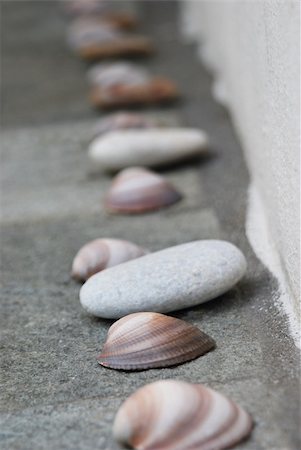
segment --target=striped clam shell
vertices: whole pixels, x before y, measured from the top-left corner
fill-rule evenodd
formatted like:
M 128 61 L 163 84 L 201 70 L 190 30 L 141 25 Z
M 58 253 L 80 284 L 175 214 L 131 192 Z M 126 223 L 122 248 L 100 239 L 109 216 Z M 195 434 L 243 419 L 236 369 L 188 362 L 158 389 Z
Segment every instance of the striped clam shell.
M 105 206 L 110 212 L 125 213 L 139 213 L 158 209 L 169 206 L 180 200 L 183 196 L 170 183 L 161 176 L 149 170 L 138 167 L 123 170 L 115 177 L 105 201 Z
M 170 366 L 182 363 L 196 358 L 204 354 L 214 348 L 215 344 L 213 339 L 194 326 L 182 320 L 161 314 L 152 312 L 141 312 L 128 315 L 118 320 L 110 327 L 107 338 L 101 353 L 97 359 L 100 365 L 114 369 L 133 370 L 139 370 Z
M 116 63 L 103 63 L 95 64 L 87 73 L 87 77 L 91 84 L 99 86 L 103 89 L 118 85 L 125 85 L 136 86 L 143 85 L 149 82 L 151 77 L 148 73 L 143 67 L 136 65 L 128 63 L 122 62 Z
M 141 450 L 219 450 L 231 448 L 250 434 L 252 427 L 252 420 L 248 413 L 234 402 L 218 392 L 199 384 L 193 384 L 172 380 L 165 380 L 146 385 L 138 390 L 122 404 L 116 416 L 113 429 L 114 438 L 120 443 L 128 447 Z
M 128 129 L 151 128 L 157 127 L 161 124 L 160 120 L 142 114 L 127 112 L 119 112 L 99 120 L 95 128 L 94 133 L 94 137 L 105 134 L 105 133 L 116 130 Z
M 148 253 L 148 251 L 128 241 L 115 239 L 97 239 L 88 243 L 81 248 L 73 260 L 71 276 L 80 281 L 85 281 L 94 274 L 105 269 L 142 256 Z

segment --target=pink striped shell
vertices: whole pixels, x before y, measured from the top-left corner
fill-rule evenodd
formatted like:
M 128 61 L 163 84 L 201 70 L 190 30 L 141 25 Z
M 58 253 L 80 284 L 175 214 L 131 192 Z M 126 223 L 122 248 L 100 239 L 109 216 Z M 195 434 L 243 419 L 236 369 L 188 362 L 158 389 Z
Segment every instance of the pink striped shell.
M 105 200 L 105 206 L 110 212 L 127 213 L 139 213 L 158 209 L 169 206 L 181 200 L 182 196 L 174 187 L 171 183 L 158 174 L 149 170 L 139 167 L 122 170 L 114 179 Z
M 113 433 L 116 440 L 123 445 L 134 449 L 145 450 L 218 450 L 231 448 L 243 439 L 248 436 L 252 428 L 252 420 L 249 414 L 234 402 L 220 393 L 201 384 L 193 384 L 172 380 L 165 380 L 149 384 L 139 389 L 122 404 L 116 416 L 113 429 Z
M 80 281 L 85 281 L 94 274 L 105 269 L 142 256 L 148 253 L 148 251 L 128 241 L 116 239 L 97 239 L 88 243 L 81 248 L 76 255 L 73 261 L 72 268 L 72 277 Z

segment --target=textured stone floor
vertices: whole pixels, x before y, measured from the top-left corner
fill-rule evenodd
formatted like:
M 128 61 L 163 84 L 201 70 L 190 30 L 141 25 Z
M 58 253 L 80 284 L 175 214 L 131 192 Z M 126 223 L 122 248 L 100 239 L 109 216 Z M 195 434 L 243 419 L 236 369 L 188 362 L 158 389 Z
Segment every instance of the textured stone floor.
M 2 90 L 3 102 L 2 125 L 2 216 L 1 239 L 2 255 L 1 336 L 1 421 L 0 448 L 4 450 L 55 450 L 118 449 L 111 436 L 111 425 L 119 404 L 138 387 L 155 380 L 171 378 L 204 383 L 232 397 L 249 410 L 256 423 L 251 439 L 236 448 L 248 450 L 296 450 L 300 448 L 299 431 L 299 363 L 296 350 L 288 332 L 286 320 L 274 305 L 278 296 L 277 282 L 255 257 L 246 239 L 244 227 L 248 177 L 242 154 L 226 112 L 211 99 L 210 78 L 195 58 L 195 49 L 182 43 L 178 31 L 176 2 L 139 2 L 137 6 L 143 30 L 154 38 L 160 52 L 144 63 L 154 71 L 175 78 L 183 92 L 183 101 L 162 112 L 174 116 L 185 124 L 205 128 L 211 136 L 212 157 L 165 170 L 164 174 L 186 194 L 184 201 L 169 209 L 137 217 L 107 216 L 102 209 L 102 197 L 110 182 L 110 178 L 96 173 L 87 161 L 86 149 L 97 114 L 91 110 L 86 100 L 85 66 L 65 48 L 65 25 L 57 2 L 16 1 L 2 3 Z M 103 236 L 126 238 L 154 250 L 196 239 L 221 238 L 230 240 L 244 250 L 249 267 L 246 277 L 236 288 L 219 298 L 197 308 L 177 312 L 175 316 L 189 320 L 211 335 L 217 342 L 216 350 L 192 362 L 173 368 L 132 373 L 112 371 L 98 366 L 95 357 L 103 342 L 110 322 L 90 317 L 81 309 L 78 299 L 79 285 L 69 278 L 71 261 L 78 248 L 88 240 Z

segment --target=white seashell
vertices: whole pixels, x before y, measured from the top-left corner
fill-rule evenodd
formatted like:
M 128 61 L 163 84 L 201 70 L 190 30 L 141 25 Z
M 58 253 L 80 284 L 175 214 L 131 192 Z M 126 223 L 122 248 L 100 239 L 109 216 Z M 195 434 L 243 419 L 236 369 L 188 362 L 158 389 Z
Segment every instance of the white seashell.
M 94 274 L 108 268 L 142 256 L 148 253 L 148 251 L 128 241 L 115 239 L 97 239 L 88 243 L 81 248 L 73 260 L 72 269 L 72 277 L 81 281 L 85 281 Z
M 106 270 L 91 277 L 82 287 L 80 293 L 80 300 L 83 307 L 90 313 L 96 316 L 107 318 L 119 318 L 131 313 L 142 311 L 165 312 L 195 306 L 217 297 L 232 288 L 244 275 L 247 266 L 245 258 L 241 251 L 235 246 L 229 242 L 217 240 L 202 240 L 179 245 L 149 254 L 140 258 Z
M 68 36 L 68 44 L 83 58 L 89 60 L 100 60 L 119 56 L 119 57 L 131 55 L 146 55 L 153 52 L 153 46 L 151 40 L 143 36 L 122 32 L 117 21 L 123 21 L 122 16 L 120 19 L 116 18 L 111 20 L 103 20 L 83 18 L 75 20 L 73 24 L 69 27 Z M 114 64 L 109 65 L 114 67 Z
M 111 64 L 100 63 L 93 66 L 87 73 L 87 77 L 91 84 L 96 85 L 102 88 L 106 88 L 111 87 L 115 85 L 142 85 L 150 81 L 150 76 L 144 68 L 137 65 L 127 63 L 123 62 Z
M 207 149 L 208 143 L 208 139 L 205 132 L 197 129 L 183 128 L 151 128 L 153 129 L 122 130 L 109 132 L 102 136 L 98 137 L 90 144 L 89 151 L 89 157 L 101 170 L 108 171 L 120 170 L 127 167 L 139 165 L 151 167 L 158 166 L 175 162 L 202 154 Z
M 98 361 L 101 365 L 115 369 L 132 370 L 138 370 L 162 367 L 166 367 L 182 363 L 196 358 L 206 353 L 215 347 L 215 343 L 213 339 L 196 327 L 185 321 L 172 317 L 157 313 L 149 312 L 141 312 L 128 315 L 117 321 L 110 327 L 107 338 L 101 353 L 98 357 Z
M 114 179 L 105 200 L 105 206 L 110 212 L 129 213 L 139 213 L 158 209 L 169 206 L 182 199 L 182 195 L 168 181 L 161 176 L 149 170 L 138 167 L 122 170 Z
M 85 19 L 78 19 L 71 24 L 69 28 L 67 37 L 68 43 L 72 49 L 79 49 L 83 47 L 93 45 L 96 43 L 101 44 L 110 42 L 122 39 L 123 35 L 115 28 L 110 25 L 111 24 L 101 23 L 97 20 Z
M 249 414 L 237 404 L 220 393 L 201 384 L 193 384 L 172 380 L 164 380 L 149 384 L 139 389 L 126 400 L 121 406 L 114 421 L 113 432 L 115 439 L 123 445 L 132 448 L 142 450 L 219 450 L 231 448 L 249 435 L 252 429 L 252 420 Z
M 107 0 L 60 0 L 62 1 L 65 12 L 73 18 L 82 19 L 86 19 L 92 21 L 96 21 L 103 23 L 107 23 L 119 29 L 130 30 L 137 26 L 137 16 L 130 12 L 123 10 L 119 7 L 115 8 L 114 2 Z
M 116 130 L 129 129 L 152 128 L 158 127 L 162 122 L 158 119 L 141 114 L 136 113 L 124 112 L 119 112 L 121 113 L 116 113 L 104 118 L 99 120 L 96 126 L 95 125 L 94 137 Z

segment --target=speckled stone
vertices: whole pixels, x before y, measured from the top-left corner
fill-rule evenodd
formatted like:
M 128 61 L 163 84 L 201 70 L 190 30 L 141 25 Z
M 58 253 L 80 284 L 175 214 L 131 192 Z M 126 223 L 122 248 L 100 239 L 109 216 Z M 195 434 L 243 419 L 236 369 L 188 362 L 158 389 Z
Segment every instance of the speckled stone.
M 188 243 L 166 249 L 117 266 L 106 270 L 91 277 L 82 287 L 80 293 L 80 301 L 85 310 L 96 316 L 106 318 L 119 318 L 130 313 L 141 311 L 167 312 L 197 305 L 214 298 L 227 291 L 239 281 L 246 271 L 246 259 L 239 249 L 229 242 L 216 240 L 203 240 Z

